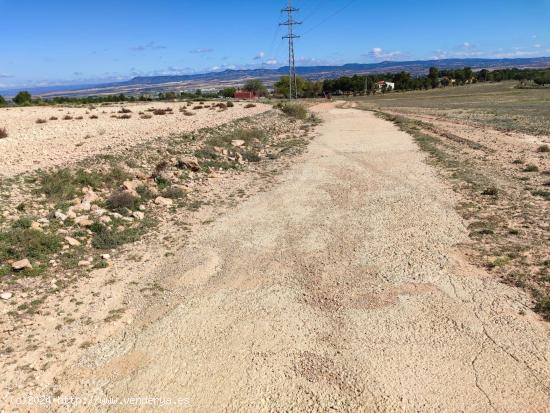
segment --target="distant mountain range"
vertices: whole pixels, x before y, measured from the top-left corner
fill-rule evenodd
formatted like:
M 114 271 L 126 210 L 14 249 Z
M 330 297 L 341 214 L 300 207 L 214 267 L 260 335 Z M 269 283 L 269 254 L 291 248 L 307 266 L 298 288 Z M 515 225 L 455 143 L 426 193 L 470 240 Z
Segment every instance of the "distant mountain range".
M 272 84 L 282 76 L 288 73 L 288 66 L 275 69 L 261 69 L 229 70 L 199 74 L 156 76 L 143 76 L 135 77 L 127 81 L 94 85 L 83 85 L 57 86 L 28 89 L 32 94 L 45 97 L 60 96 L 75 96 L 120 93 L 132 94 L 141 93 L 155 93 L 168 90 L 178 91 L 199 89 L 210 90 L 231 86 L 239 86 L 249 79 L 260 79 L 267 84 Z M 327 79 L 357 74 L 378 73 L 393 73 L 403 71 L 409 72 L 414 75 L 423 75 L 433 66 L 443 69 L 453 69 L 468 66 L 475 70 L 485 69 L 518 68 L 543 68 L 550 67 L 550 57 L 538 57 L 536 58 L 496 59 L 475 58 L 405 61 L 388 61 L 379 63 L 363 64 L 347 64 L 340 66 L 304 66 L 296 68 L 299 75 L 312 80 Z M 0 90 L 1 95 L 12 96 L 19 90 Z

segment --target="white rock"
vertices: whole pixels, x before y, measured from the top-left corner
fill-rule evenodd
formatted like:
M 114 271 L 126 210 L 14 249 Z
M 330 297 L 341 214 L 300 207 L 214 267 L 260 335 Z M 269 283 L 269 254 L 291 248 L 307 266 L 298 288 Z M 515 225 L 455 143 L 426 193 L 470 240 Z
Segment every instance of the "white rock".
M 97 201 L 98 199 L 99 201 L 99 196 L 92 190 L 89 190 L 84 196 L 82 199 L 84 204 L 85 202 L 90 203 Z
M 101 258 L 105 260 L 109 260 L 111 258 L 110 254 L 103 254 L 102 253 Z
M 139 180 L 126 180 L 128 181 L 124 181 L 122 185 L 125 189 L 132 192 L 136 192 L 136 189 L 144 184 Z
M 107 213 L 107 211 L 105 209 L 101 208 L 98 207 L 94 209 L 93 207 L 96 207 L 96 205 L 95 205 L 92 207 L 93 211 L 92 214 L 96 216 L 100 217 Z
M 124 218 L 123 217 L 120 213 L 113 212 L 115 213 L 112 213 L 113 218 L 120 219 Z
M 88 201 L 84 201 L 79 204 L 75 205 L 72 207 L 72 211 L 77 212 L 90 211 L 91 207 L 91 203 Z
M 43 231 L 42 230 L 40 223 L 36 222 L 32 222 L 31 224 L 31 228 L 39 231 Z
M 0 298 L 4 300 L 8 300 L 14 295 L 10 292 L 4 292 L 0 294 Z
M 145 211 L 146 209 L 145 205 L 140 205 L 139 208 L 140 211 Z
M 46 225 L 50 223 L 49 219 L 45 218 L 41 218 L 37 220 L 40 223 Z
M 69 245 L 74 246 L 80 246 L 81 244 L 81 242 L 74 238 L 67 236 L 66 235 L 65 239 L 68 243 Z
M 81 267 L 85 267 L 90 265 L 90 262 L 85 260 L 82 260 L 78 262 L 78 266 Z
M 155 197 L 154 203 L 160 206 L 171 206 L 173 203 L 172 199 L 166 198 L 160 196 L 156 198 Z
M 32 266 L 29 260 L 27 259 L 23 259 L 18 261 L 17 261 L 12 264 L 12 269 L 17 270 L 22 270 L 26 268 L 32 268 Z
M 245 143 L 245 141 L 244 140 L 236 139 L 237 140 L 232 140 L 231 143 L 233 146 L 239 147 L 244 145 Z
M 57 219 L 63 222 L 67 219 L 67 215 L 66 215 L 59 210 L 55 212 L 54 215 Z
M 145 216 L 145 214 L 143 212 L 139 211 L 134 211 L 132 214 L 134 218 L 138 219 L 139 220 L 143 220 Z
M 75 221 L 76 224 L 82 227 L 88 227 L 92 225 L 93 223 L 93 221 L 89 219 L 89 217 L 88 215 L 84 215 L 76 218 Z
M 109 216 L 105 215 L 99 218 L 99 221 L 103 223 L 110 223 L 112 220 Z

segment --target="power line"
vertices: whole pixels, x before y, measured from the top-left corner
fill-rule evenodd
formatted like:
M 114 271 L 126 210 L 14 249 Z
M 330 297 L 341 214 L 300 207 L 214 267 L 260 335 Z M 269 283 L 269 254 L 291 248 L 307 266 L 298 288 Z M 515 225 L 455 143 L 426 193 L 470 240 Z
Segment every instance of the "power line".
M 309 33 L 322 25 L 337 15 L 342 12 L 358 0 L 352 0 L 349 2 L 341 8 L 337 10 L 317 24 L 312 27 L 308 30 L 305 32 L 301 35 L 305 35 Z
M 287 20 L 278 24 L 288 26 L 288 34 L 281 39 L 288 39 L 289 77 L 289 99 L 293 99 L 293 85 L 294 87 L 294 98 L 298 99 L 297 98 L 297 85 L 295 64 L 294 43 L 294 39 L 301 37 L 296 35 L 293 30 L 294 25 L 298 25 L 302 23 L 293 19 L 293 13 L 299 10 L 293 7 L 292 6 L 292 0 L 288 0 L 288 6 L 280 11 L 287 13 Z

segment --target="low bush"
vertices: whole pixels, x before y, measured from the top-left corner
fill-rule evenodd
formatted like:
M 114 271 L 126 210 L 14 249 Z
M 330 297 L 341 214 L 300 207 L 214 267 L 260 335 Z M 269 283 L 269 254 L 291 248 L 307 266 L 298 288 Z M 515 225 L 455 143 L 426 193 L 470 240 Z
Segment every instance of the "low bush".
M 177 199 L 183 198 L 185 196 L 185 192 L 180 188 L 171 186 L 167 188 L 162 192 L 162 196 L 166 198 Z
M 63 120 L 72 120 L 73 118 L 73 117 L 69 115 L 65 115 L 63 118 Z
M 139 117 L 142 119 L 151 119 L 152 117 L 152 115 L 148 114 L 144 114 Z
M 58 118 L 54 116 L 52 116 L 48 119 L 51 121 L 59 120 L 58 119 Z
M 282 112 L 286 114 L 288 116 L 303 120 L 307 118 L 307 111 L 302 105 L 294 103 L 286 103 L 281 106 L 281 108 Z
M 112 210 L 121 210 L 126 208 L 131 210 L 136 208 L 138 199 L 128 191 L 117 191 L 110 195 L 107 201 L 107 207 Z
M 226 107 L 231 108 L 229 107 L 234 107 L 234 103 L 230 101 L 226 102 Z
M 132 113 L 132 110 L 122 107 L 124 108 L 122 108 L 117 112 L 123 114 Z
M 155 109 L 153 112 L 154 115 L 166 115 L 166 110 L 162 109 Z
M 0 139 L 3 139 L 8 137 L 8 134 L 6 128 L 0 128 Z
M 40 118 L 35 121 L 38 124 L 43 124 L 47 122 L 47 120 L 45 119 Z
M 117 117 L 119 119 L 130 119 L 132 116 L 129 114 L 126 113 Z
M 252 103 L 249 103 L 245 105 L 244 108 L 251 108 L 256 107 L 256 105 Z
M 92 115 L 91 114 L 90 119 L 98 119 L 98 116 L 96 115 Z
M 542 145 L 537 148 L 537 152 L 541 153 L 545 153 L 550 152 L 550 147 L 548 145 L 544 144 L 545 145 Z
M 523 172 L 538 172 L 539 170 L 539 169 L 536 165 L 532 164 L 528 164 L 523 170 Z

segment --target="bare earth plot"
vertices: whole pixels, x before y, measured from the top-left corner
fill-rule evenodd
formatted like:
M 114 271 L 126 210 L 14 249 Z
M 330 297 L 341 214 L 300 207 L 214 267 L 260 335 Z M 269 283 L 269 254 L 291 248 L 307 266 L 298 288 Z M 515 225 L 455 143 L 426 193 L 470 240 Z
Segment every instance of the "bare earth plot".
M 529 309 L 529 299 L 523 291 L 500 283 L 480 269 L 468 265 L 453 246 L 467 241 L 467 230 L 455 210 L 456 196 L 437 176 L 409 135 L 368 112 L 321 105 L 317 109 L 325 121 L 302 162 L 285 172 L 282 183 L 270 191 L 256 195 L 200 233 L 156 270 L 171 295 L 160 296 L 158 309 L 148 307 L 124 331 L 89 348 L 85 358 L 60 379 L 61 388 L 80 396 L 188 398 L 190 411 L 312 411 L 545 412 L 550 404 L 550 339 L 548 325 Z M 151 406 L 116 406 L 109 407 L 113 411 L 151 411 Z M 81 410 L 106 411 L 106 405 L 89 405 Z M 161 411 L 181 411 L 181 407 L 165 407 Z
M 245 108 L 246 103 L 236 103 L 234 107 L 221 111 L 207 103 L 205 105 L 194 102 L 187 106 L 185 102 L 146 102 L 77 107 L 40 106 L 7 108 L 0 109 L 0 128 L 7 128 L 8 138 L 0 140 L 0 177 L 13 175 L 41 168 L 66 165 L 96 154 L 118 154 L 123 153 L 135 145 L 172 134 L 179 134 L 203 128 L 218 126 L 236 119 L 256 115 L 271 108 L 267 105 L 259 104 L 253 107 Z M 186 108 L 187 114 L 179 109 Z M 45 123 L 36 123 L 40 119 Z M 160 113 L 153 110 L 162 110 Z

